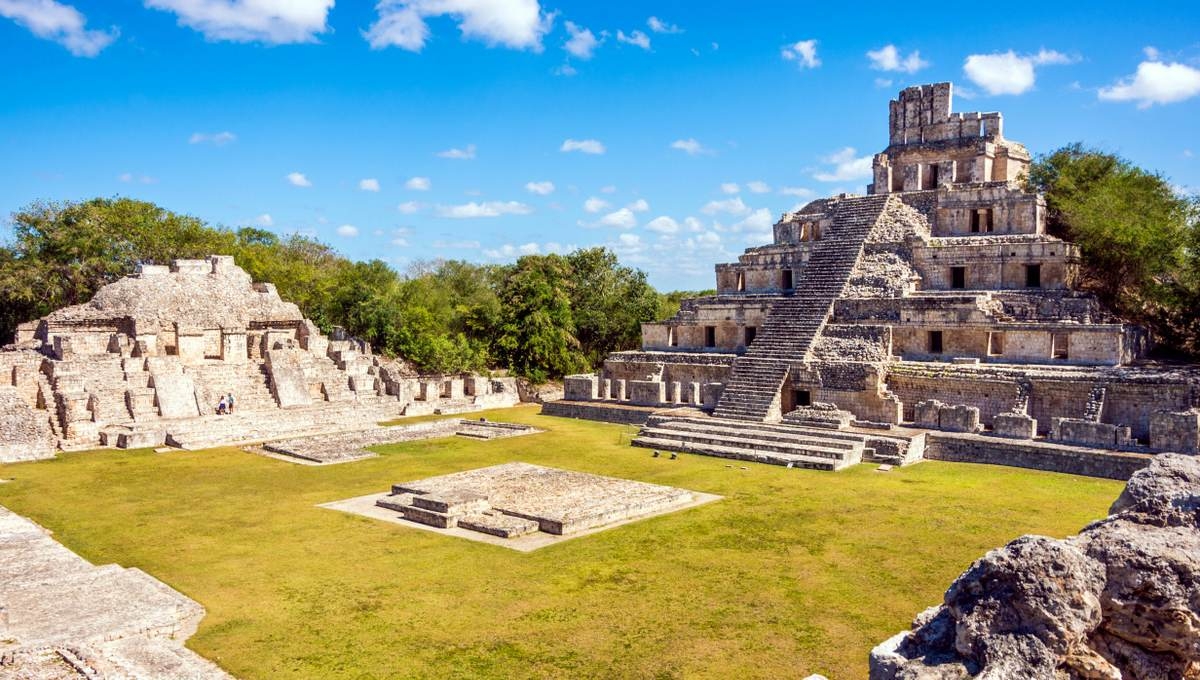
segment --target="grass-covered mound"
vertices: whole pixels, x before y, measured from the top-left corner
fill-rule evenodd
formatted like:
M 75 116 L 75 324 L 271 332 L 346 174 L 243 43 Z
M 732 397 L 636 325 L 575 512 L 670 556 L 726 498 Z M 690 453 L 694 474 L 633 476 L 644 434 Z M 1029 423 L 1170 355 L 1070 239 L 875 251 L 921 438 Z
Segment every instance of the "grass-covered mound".
M 871 646 L 907 626 L 915 612 L 939 601 L 944 589 L 973 559 L 1023 533 L 1068 536 L 1090 519 L 1102 516 L 1123 485 L 1117 482 L 998 467 L 930 462 L 884 474 L 865 464 L 840 473 L 809 472 L 689 456 L 673 461 L 627 446 L 635 428 L 545 417 L 526 406 L 488 415 L 546 428 L 546 434 L 487 442 L 447 439 L 382 447 L 380 458 L 329 467 L 300 466 L 231 449 L 167 453 L 110 451 L 61 455 L 57 460 L 0 467 L 0 503 L 53 529 L 58 539 L 96 564 L 113 562 L 146 570 L 205 605 L 209 613 L 188 645 L 241 678 L 566 677 L 801 677 L 817 671 L 839 679 L 864 677 Z M 391 483 L 516 460 L 723 494 L 724 500 L 524 553 L 318 508 L 317 504 L 388 489 Z

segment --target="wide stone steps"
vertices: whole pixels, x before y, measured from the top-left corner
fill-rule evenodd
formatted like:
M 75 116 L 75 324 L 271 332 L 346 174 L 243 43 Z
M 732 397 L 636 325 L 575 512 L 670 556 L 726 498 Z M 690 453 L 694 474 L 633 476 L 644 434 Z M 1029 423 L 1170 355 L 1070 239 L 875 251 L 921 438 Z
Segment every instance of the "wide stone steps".
M 730 446 L 706 443 L 685 438 L 671 438 L 643 437 L 639 436 L 631 442 L 634 446 L 702 455 L 743 461 L 826 471 L 836 471 L 858 462 L 853 460 L 849 462 L 811 455 L 765 451 L 739 445 Z
M 766 419 L 787 375 L 786 362 L 806 361 L 815 341 L 831 314 L 834 301 L 841 295 L 862 252 L 864 242 L 890 200 L 887 195 L 844 200 L 834 206 L 833 225 L 826 238 L 815 243 L 812 255 L 800 275 L 795 294 L 773 303 L 755 339 L 745 353 L 735 361 L 731 381 L 722 394 L 715 412 L 715 416 L 762 421 Z M 777 360 L 783 365 L 782 373 L 776 381 L 775 369 L 764 371 L 749 368 L 755 360 Z

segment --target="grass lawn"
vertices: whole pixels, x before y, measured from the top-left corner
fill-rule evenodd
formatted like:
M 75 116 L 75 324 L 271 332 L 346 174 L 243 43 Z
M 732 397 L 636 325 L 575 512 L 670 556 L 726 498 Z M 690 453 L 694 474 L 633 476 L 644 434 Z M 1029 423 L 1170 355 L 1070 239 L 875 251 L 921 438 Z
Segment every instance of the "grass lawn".
M 1103 514 L 1123 486 L 1118 482 L 1000 467 L 929 462 L 884 474 L 865 464 L 839 473 L 793 470 L 692 456 L 671 461 L 627 445 L 636 428 L 539 416 L 534 406 L 489 413 L 495 419 L 533 423 L 547 433 L 487 442 L 453 438 L 380 447 L 380 458 L 327 467 L 300 466 L 227 448 L 196 452 L 109 451 L 65 454 L 52 461 L 0 466 L 0 503 L 54 530 L 58 539 L 94 563 L 139 567 L 202 603 L 209 613 L 187 645 L 241 678 L 561 677 L 644 678 L 784 678 L 820 672 L 837 679 L 865 677 L 869 648 L 907 626 L 917 612 L 939 601 L 945 588 L 975 557 L 1025 532 L 1065 537 Z M 315 507 L 322 503 L 385 490 L 393 483 L 515 460 L 658 483 L 722 495 L 724 500 L 523 553 Z

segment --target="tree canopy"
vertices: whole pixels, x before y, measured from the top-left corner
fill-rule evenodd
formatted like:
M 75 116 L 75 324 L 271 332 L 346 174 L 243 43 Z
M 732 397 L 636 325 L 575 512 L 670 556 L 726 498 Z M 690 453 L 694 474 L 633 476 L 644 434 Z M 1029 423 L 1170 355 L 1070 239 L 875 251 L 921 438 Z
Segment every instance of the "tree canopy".
M 317 240 L 297 235 L 282 237 L 263 229 L 213 227 L 194 217 L 173 213 L 151 203 L 124 198 L 99 198 L 81 202 L 35 203 L 13 215 L 13 241 L 0 249 L 0 342 L 11 340 L 17 324 L 44 316 L 56 308 L 88 301 L 99 288 L 135 271 L 138 264 L 167 264 L 173 259 L 229 254 L 257 281 L 268 281 L 326 332 L 336 325 L 370 342 L 378 351 L 401 356 L 427 372 L 455 372 L 507 368 L 538 381 L 596 367 L 609 352 L 640 346 L 640 324 L 678 305 L 679 293 L 658 294 L 646 281 L 645 273 L 620 265 L 615 255 L 604 248 L 581 249 L 567 255 L 531 255 L 509 265 L 482 265 L 456 260 L 418 261 L 401 274 L 382 261 L 353 262 Z
M 1200 236 L 1200 204 L 1195 196 L 1184 196 L 1162 176 L 1142 169 L 1119 156 L 1074 143 L 1039 158 L 1030 169 L 1028 187 L 1046 194 L 1048 232 L 1080 245 L 1082 256 L 1080 287 L 1095 294 L 1123 318 L 1151 327 L 1164 350 L 1200 355 Z

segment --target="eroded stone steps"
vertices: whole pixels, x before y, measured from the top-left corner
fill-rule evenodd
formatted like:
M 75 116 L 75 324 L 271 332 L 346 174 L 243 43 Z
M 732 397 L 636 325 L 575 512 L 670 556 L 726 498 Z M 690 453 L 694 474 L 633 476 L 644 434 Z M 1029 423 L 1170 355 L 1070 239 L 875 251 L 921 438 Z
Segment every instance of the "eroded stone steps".
M 862 449 L 863 437 L 852 434 L 844 434 L 837 431 L 828 431 L 820 428 L 804 429 L 798 427 L 761 425 L 763 426 L 748 426 L 741 422 L 735 423 L 721 421 L 683 420 L 674 420 L 656 421 L 652 419 L 647 423 L 646 428 L 665 428 L 693 432 L 718 434 L 732 436 L 751 437 L 765 441 L 817 446 L 824 449 L 843 451 Z
M 650 437 L 637 437 L 632 441 L 632 445 L 641 447 L 667 450 L 730 459 L 806 469 L 829 471 L 836 471 L 858 462 L 854 460 L 850 461 L 796 454 L 757 451 L 740 447 L 726 446 L 698 443 L 680 439 L 662 439 Z
M 741 435 L 699 431 L 688 431 L 675 428 L 647 428 L 642 429 L 638 436 L 642 438 L 657 440 L 677 440 L 696 445 L 709 445 L 745 449 L 751 448 L 758 453 L 769 453 L 808 456 L 839 461 L 854 455 L 855 451 L 853 447 L 841 448 L 826 448 L 817 441 L 802 442 L 796 441 L 790 442 L 772 438 L 768 439 L 751 434 Z M 861 457 L 861 449 L 857 450 Z

